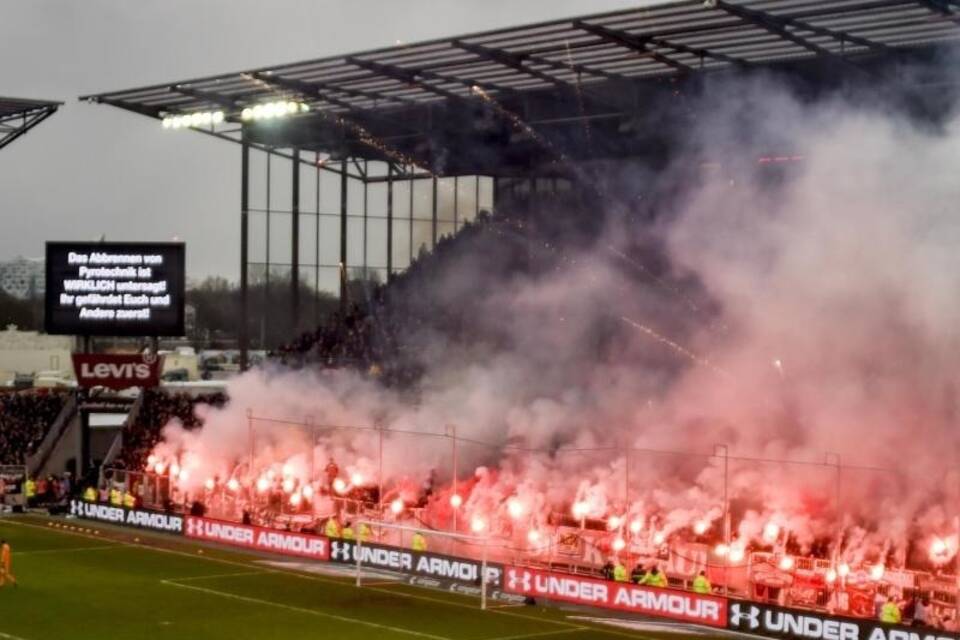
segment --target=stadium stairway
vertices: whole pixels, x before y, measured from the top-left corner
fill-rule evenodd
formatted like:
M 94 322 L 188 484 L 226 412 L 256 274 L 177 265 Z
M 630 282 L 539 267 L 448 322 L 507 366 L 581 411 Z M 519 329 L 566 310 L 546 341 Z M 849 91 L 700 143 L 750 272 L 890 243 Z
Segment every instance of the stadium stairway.
M 74 445 L 79 437 L 80 419 L 79 405 L 76 393 L 72 393 L 48 430 L 36 453 L 27 458 L 27 470 L 29 474 L 35 477 L 52 469 L 58 473 L 62 472 L 67 460 L 75 456 Z M 74 434 L 74 438 L 64 437 L 69 433 Z M 63 443 L 70 443 L 71 447 L 66 447 Z

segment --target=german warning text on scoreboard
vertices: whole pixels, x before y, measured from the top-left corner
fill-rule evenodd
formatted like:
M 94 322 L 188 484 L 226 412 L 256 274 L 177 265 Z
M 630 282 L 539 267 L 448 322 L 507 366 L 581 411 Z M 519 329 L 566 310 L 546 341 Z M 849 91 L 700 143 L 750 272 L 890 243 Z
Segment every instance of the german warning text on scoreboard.
M 92 243 L 48 242 L 46 253 L 46 284 L 45 321 L 46 331 L 51 334 L 127 336 L 181 336 L 184 331 L 185 246 L 181 243 Z

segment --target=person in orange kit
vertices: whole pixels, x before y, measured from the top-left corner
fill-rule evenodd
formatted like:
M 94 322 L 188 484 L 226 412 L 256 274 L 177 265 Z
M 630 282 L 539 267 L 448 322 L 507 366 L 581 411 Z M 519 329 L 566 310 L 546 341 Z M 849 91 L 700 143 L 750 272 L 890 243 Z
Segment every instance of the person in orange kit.
M 11 553 L 11 546 L 4 540 L 0 540 L 0 587 L 6 586 L 7 581 L 17 587 L 17 582 L 12 572 Z

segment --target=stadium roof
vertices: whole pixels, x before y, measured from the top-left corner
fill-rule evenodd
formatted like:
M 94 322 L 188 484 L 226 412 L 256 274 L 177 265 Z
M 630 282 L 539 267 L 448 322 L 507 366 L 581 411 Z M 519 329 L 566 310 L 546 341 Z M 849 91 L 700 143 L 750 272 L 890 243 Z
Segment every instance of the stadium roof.
M 624 155 L 620 139 L 631 123 L 657 96 L 674 91 L 678 83 L 707 72 L 768 67 L 825 66 L 854 75 L 876 73 L 876 60 L 901 59 L 911 52 L 932 49 L 960 39 L 960 3 L 953 0 L 708 0 L 675 2 L 411 44 L 81 97 L 160 119 L 203 111 L 223 111 L 225 121 L 191 128 L 237 141 L 245 128 L 249 142 L 270 147 L 293 147 L 330 153 L 334 157 L 360 157 L 417 165 L 447 175 L 546 161 L 588 144 L 592 158 Z M 310 110 L 279 122 L 241 123 L 242 109 L 278 99 L 305 102 Z
M 54 113 L 63 103 L 59 102 L 0 97 L 0 149 L 11 143 Z

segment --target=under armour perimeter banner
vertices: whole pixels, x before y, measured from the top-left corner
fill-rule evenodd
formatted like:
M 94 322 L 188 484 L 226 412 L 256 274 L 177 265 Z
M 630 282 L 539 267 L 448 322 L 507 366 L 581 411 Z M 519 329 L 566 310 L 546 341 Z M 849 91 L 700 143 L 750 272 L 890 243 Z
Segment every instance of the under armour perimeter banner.
M 760 636 L 814 640 L 957 640 L 958 635 L 929 627 L 907 627 L 899 625 L 881 623 L 875 620 L 833 616 L 818 612 L 771 606 L 748 601 L 736 601 L 730 600 L 728 617 L 730 629 Z
M 503 588 L 506 592 L 600 608 L 616 610 L 650 616 L 662 617 L 716 627 L 727 627 L 727 602 L 725 598 L 698 594 L 670 589 L 649 587 L 521 567 L 507 567 Z
M 304 557 L 316 560 L 329 560 L 330 548 L 327 537 L 321 536 L 246 525 L 192 516 L 186 516 L 185 535 L 188 537 L 282 555 Z
M 361 566 L 413 575 L 452 581 L 457 583 L 479 585 L 482 566 L 482 561 L 424 552 L 417 552 L 386 545 L 364 543 L 360 546 L 351 540 L 332 539 L 330 557 L 332 561 L 347 564 L 356 564 L 358 548 L 361 555 Z M 500 585 L 504 567 L 499 564 L 487 563 L 487 584 L 495 587 Z
M 183 516 L 144 509 L 131 509 L 99 503 L 81 501 L 73 498 L 70 502 L 70 514 L 76 517 L 108 523 L 145 529 L 167 533 L 183 534 Z

